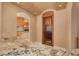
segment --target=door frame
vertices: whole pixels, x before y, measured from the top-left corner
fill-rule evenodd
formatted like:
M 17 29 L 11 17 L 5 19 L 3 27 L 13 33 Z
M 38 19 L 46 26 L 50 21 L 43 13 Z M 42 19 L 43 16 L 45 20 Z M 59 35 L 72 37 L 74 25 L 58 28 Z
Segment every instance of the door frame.
M 54 14 L 52 10 L 52 15 L 47 17 L 51 17 L 51 21 L 52 31 L 52 39 L 51 42 L 52 40 L 52 45 L 50 46 L 54 46 Z M 43 32 L 44 28 L 44 17 L 42 17 L 42 44 L 45 44 L 44 34 L 44 30 Z M 49 11 L 48 10 L 48 12 L 49 12 Z

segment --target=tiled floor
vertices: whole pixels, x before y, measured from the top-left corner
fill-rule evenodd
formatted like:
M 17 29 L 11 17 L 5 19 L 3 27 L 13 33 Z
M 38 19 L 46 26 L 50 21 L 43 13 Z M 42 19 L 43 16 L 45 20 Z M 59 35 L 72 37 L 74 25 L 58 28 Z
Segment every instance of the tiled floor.
M 44 45 L 38 42 L 33 43 L 28 41 L 29 40 L 27 40 L 23 38 L 19 38 L 13 41 L 9 40 L 5 41 L 5 40 L 0 41 L 0 56 L 20 56 L 18 55 L 23 56 L 79 56 L 79 49 L 71 49 L 67 50 L 64 48 L 58 47 L 54 47 L 56 46 L 52 47 L 47 45 Z M 13 39 L 12 38 L 12 40 L 13 40 Z
M 10 42 L 6 42 L 4 45 L 4 43 L 0 43 L 1 44 L 2 44 L 0 47 L 0 56 L 20 56 L 18 55 L 23 56 L 73 56 L 71 55 L 75 56 L 79 56 L 79 49 L 65 50 L 67 49 L 57 47 L 53 47 L 46 45 L 41 44 L 37 42 L 28 46 L 23 46 L 25 47 L 21 46 L 18 46 L 14 43 Z M 2 49 L 2 50 L 1 51 L 1 49 Z

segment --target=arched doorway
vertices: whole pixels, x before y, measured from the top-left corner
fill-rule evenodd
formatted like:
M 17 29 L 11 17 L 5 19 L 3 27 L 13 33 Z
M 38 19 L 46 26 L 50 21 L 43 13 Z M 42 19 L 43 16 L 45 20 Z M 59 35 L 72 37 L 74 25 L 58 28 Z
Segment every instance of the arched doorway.
M 52 11 L 49 11 L 45 12 L 42 16 L 42 23 L 43 21 L 42 26 L 42 43 L 48 45 L 53 46 L 54 38 L 54 12 Z
M 27 14 L 23 12 L 19 12 L 18 14 L 17 12 L 17 21 L 16 19 L 17 24 L 16 29 L 17 27 L 16 31 L 17 29 L 17 37 L 21 37 L 25 39 L 29 39 L 27 40 L 31 39 L 29 38 L 30 34 L 30 24 L 29 26 L 30 20 L 30 16 Z

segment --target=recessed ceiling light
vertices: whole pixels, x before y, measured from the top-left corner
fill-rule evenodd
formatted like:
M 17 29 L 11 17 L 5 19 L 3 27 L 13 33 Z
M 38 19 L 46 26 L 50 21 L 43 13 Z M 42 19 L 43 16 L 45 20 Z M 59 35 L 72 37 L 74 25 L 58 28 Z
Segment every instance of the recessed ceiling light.
M 62 7 L 62 5 L 57 5 L 60 7 Z

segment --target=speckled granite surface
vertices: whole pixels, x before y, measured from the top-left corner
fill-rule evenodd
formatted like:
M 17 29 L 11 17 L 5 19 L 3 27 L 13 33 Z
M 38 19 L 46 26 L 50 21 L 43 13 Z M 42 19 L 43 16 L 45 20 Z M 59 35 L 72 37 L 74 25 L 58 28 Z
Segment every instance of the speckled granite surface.
M 41 44 L 37 42 L 33 44 L 32 43 L 28 43 L 27 45 L 26 40 L 22 41 L 20 39 L 18 40 L 14 41 L 16 42 L 10 41 L 12 42 L 7 41 L 5 44 L 5 42 L 1 42 L 0 45 L 0 56 L 79 56 L 79 49 L 71 49 L 67 50 L 63 48 L 55 47 L 53 47 Z
M 47 46 L 38 47 L 40 46 L 36 47 L 38 46 L 32 46 L 34 47 L 30 46 L 28 47 L 23 48 L 25 47 L 18 47 L 10 49 L 6 52 L 4 53 L 0 53 L 0 56 L 79 56 L 79 49 L 68 50 L 61 48 L 59 48 Z

